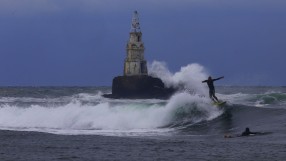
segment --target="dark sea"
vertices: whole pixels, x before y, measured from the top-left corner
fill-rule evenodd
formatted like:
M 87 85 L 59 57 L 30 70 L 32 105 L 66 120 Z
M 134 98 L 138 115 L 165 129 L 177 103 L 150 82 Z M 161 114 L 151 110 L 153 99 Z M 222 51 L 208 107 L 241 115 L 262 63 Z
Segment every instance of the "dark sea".
M 227 102 L 224 106 L 220 107 L 214 105 L 207 96 L 201 95 L 186 91 L 176 93 L 169 100 L 150 99 L 138 100 L 122 99 L 110 99 L 102 97 L 102 94 L 111 93 L 111 87 L 0 87 L 0 161 L 84 161 L 125 160 L 138 161 L 144 160 L 157 161 L 181 161 L 185 160 L 198 161 L 286 161 L 286 87 L 243 87 L 221 86 L 216 88 L 218 98 Z M 254 132 L 260 132 L 264 135 L 239 136 L 247 126 Z

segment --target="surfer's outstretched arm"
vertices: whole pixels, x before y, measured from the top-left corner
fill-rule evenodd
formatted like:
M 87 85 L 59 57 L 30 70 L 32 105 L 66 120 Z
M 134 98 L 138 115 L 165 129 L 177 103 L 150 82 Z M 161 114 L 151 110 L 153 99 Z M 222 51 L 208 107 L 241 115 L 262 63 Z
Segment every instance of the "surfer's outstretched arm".
M 205 80 L 203 81 L 201 82 L 204 83 L 205 83 L 209 80 Z
M 219 80 L 225 77 L 223 76 L 215 79 L 212 80 L 214 81 Z

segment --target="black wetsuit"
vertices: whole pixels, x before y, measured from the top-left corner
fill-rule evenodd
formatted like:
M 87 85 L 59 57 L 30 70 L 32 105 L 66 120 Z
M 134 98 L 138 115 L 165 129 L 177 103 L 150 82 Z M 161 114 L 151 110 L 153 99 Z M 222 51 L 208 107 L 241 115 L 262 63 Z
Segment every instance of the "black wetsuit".
M 210 78 L 201 82 L 204 83 L 206 82 L 209 88 L 209 97 L 215 101 L 219 102 L 218 98 L 215 96 L 215 88 L 213 82 L 222 78 L 224 77 L 220 77 L 216 79 L 212 79 Z
M 248 136 L 252 134 L 258 134 L 258 132 L 251 132 L 249 128 L 244 129 L 246 130 L 240 135 L 243 136 Z

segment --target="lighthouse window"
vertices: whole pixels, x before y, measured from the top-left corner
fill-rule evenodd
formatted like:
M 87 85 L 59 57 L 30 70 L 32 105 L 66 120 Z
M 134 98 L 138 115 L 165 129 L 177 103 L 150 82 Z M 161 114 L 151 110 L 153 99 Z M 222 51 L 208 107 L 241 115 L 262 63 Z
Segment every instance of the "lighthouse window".
M 140 36 L 138 36 L 138 40 L 136 41 L 140 42 Z

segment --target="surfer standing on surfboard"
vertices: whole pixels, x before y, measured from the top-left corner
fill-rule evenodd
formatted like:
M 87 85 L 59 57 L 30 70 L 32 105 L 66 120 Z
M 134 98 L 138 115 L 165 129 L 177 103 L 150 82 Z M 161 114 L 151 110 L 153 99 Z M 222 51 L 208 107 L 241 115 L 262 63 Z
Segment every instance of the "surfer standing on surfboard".
M 218 103 L 219 101 L 217 97 L 215 95 L 215 88 L 213 82 L 221 79 L 225 77 L 224 76 L 214 79 L 213 80 L 211 76 L 209 76 L 207 80 L 202 81 L 202 83 L 207 83 L 207 84 L 209 88 L 209 96 L 213 101 Z

